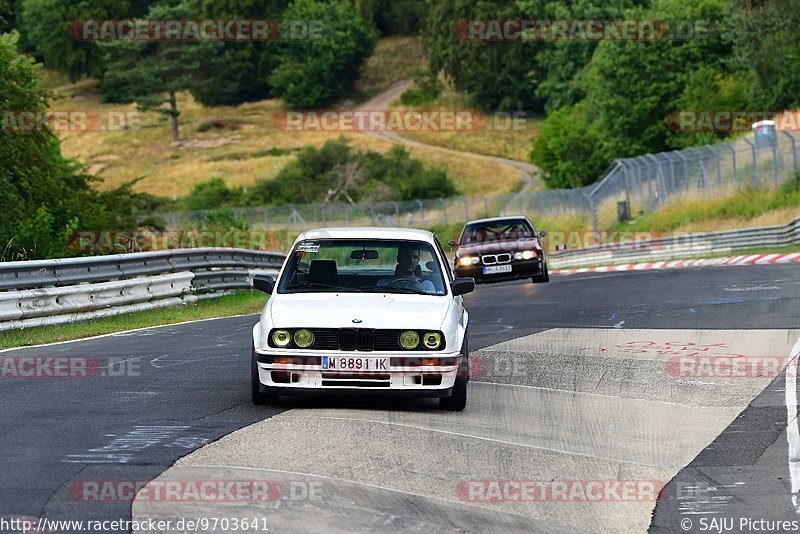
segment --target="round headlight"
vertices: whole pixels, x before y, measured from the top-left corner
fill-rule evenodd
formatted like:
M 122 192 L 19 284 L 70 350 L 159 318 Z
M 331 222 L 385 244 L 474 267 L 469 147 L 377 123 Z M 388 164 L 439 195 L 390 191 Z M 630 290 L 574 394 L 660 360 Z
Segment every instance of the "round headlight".
M 471 265 L 471 258 L 469 257 L 463 257 L 459 259 L 459 264 L 462 266 L 467 266 Z
M 305 329 L 299 329 L 294 334 L 294 341 L 297 346 L 301 348 L 305 348 L 311 346 L 313 343 L 315 338 L 313 333 L 309 330 Z
M 438 349 L 441 344 L 441 335 L 436 332 L 426 332 L 423 337 L 423 342 L 426 348 L 431 349 Z
M 405 331 L 400 334 L 399 339 L 400 345 L 404 348 L 410 350 L 416 348 L 419 343 L 419 336 L 417 332 L 413 331 Z
M 275 330 L 272 335 L 272 340 L 275 345 L 279 347 L 285 347 L 289 345 L 291 341 L 291 335 L 289 331 L 285 330 Z
M 530 250 L 527 250 L 522 253 L 522 258 L 526 260 L 534 258 L 536 255 L 534 251 Z

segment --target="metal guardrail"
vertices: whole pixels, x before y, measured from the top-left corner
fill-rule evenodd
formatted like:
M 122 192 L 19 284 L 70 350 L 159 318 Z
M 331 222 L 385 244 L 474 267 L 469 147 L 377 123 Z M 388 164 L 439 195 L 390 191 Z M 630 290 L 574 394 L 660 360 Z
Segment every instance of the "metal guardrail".
M 584 267 L 593 265 L 612 264 L 621 261 L 646 261 L 697 257 L 703 255 L 762 247 L 777 247 L 800 245 L 800 217 L 784 225 L 766 226 L 705 233 L 688 233 L 635 242 L 605 244 L 596 247 L 550 252 L 549 264 L 554 268 Z
M 54 324 L 170 305 L 193 300 L 222 291 L 252 287 L 252 279 L 255 274 L 276 274 L 285 260 L 285 255 L 280 253 L 237 249 L 182 249 L 80 258 L 9 262 L 0 263 L 0 330 Z

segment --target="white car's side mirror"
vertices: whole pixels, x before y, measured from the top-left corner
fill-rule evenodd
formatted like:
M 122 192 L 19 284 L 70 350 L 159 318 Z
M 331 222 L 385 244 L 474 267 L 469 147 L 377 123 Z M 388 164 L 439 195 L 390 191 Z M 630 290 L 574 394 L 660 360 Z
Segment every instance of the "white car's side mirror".
M 462 295 L 474 291 L 475 286 L 475 282 L 473 278 L 469 277 L 463 277 L 461 278 L 456 278 L 451 284 L 451 288 L 454 296 Z
M 255 275 L 253 278 L 253 287 L 256 289 L 266 293 L 270 294 L 274 291 L 275 282 L 271 276 L 267 275 Z

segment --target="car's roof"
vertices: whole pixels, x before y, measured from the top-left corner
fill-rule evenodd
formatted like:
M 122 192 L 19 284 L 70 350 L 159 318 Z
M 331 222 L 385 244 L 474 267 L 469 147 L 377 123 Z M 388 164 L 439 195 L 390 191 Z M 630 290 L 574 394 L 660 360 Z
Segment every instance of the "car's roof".
M 495 217 L 473 220 L 468 221 L 465 226 L 477 223 L 497 222 L 501 221 L 514 220 L 524 220 L 530 223 L 530 221 L 526 216 L 522 215 L 512 215 L 510 216 L 505 216 Z
M 389 239 L 416 240 L 430 243 L 434 243 L 434 235 L 429 231 L 419 229 L 407 228 L 385 227 L 331 227 L 308 230 L 301 233 L 294 242 L 296 243 L 303 240 L 318 239 Z

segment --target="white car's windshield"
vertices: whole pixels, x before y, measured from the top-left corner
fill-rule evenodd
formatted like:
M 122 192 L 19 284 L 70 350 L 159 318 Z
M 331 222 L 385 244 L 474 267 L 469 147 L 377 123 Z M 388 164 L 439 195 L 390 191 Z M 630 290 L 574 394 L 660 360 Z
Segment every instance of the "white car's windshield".
M 289 257 L 278 287 L 278 293 L 309 292 L 370 292 L 407 293 L 427 295 L 447 295 L 441 266 L 432 246 L 426 242 L 402 240 L 332 239 L 302 241 L 296 244 Z

